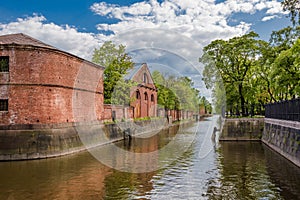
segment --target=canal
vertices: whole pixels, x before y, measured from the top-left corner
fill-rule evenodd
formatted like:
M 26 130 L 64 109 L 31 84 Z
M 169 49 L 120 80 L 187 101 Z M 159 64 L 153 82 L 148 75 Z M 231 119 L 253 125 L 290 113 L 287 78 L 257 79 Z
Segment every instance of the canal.
M 56 158 L 30 161 L 0 162 L 0 199 L 18 200 L 23 199 L 148 199 L 287 199 L 300 199 L 300 169 L 295 166 L 259 142 L 229 142 L 219 143 L 211 137 L 212 131 L 217 122 L 217 117 L 212 117 L 200 122 L 176 126 L 152 135 L 134 138 L 130 141 L 122 141 L 96 148 L 89 152 L 84 152 L 73 155 Z M 130 153 L 130 155 L 124 154 L 114 150 L 117 148 Z M 151 158 L 147 158 L 147 154 L 151 154 Z M 102 154 L 104 159 L 98 157 Z

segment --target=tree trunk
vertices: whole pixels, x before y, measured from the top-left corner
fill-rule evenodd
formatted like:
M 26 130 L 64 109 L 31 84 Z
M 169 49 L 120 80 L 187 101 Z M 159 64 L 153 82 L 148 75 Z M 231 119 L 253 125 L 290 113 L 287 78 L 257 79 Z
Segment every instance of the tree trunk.
M 243 90 L 242 83 L 240 83 L 239 86 L 239 94 L 240 98 L 241 108 L 242 116 L 245 116 L 245 100 L 243 94 Z

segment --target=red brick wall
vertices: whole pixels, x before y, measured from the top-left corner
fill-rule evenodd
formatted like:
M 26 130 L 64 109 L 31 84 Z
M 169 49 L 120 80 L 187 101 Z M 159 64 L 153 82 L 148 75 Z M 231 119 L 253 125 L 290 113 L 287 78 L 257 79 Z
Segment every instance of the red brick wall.
M 136 93 L 137 89 L 140 93 L 141 99 L 138 99 L 130 104 L 135 108 L 134 111 L 134 116 L 135 118 L 144 117 L 150 116 L 151 117 L 157 116 L 157 92 L 150 73 L 147 67 L 148 66 L 144 64 L 140 69 L 134 76 L 132 79 L 134 81 L 141 85 L 142 86 L 132 88 L 131 93 L 131 97 L 136 97 Z M 148 78 L 147 77 L 148 82 L 146 83 L 143 82 L 143 78 L 145 73 L 146 73 Z M 145 92 L 147 95 L 149 100 L 145 100 Z M 151 101 L 151 95 L 153 95 L 153 101 Z
M 0 47 L 0 56 L 9 56 L 9 79 L 7 74 L 0 73 L 0 83 L 5 85 L 0 86 L 1 96 L 5 96 L 9 98 L 9 108 L 8 112 L 0 112 L 0 124 L 4 125 L 15 124 L 33 124 L 60 123 L 69 122 L 88 121 L 102 118 L 103 110 L 103 82 L 102 77 L 103 73 L 103 69 L 76 57 L 63 52 L 43 48 L 21 47 L 16 46 L 13 48 Z
M 129 107 L 119 106 L 108 104 L 104 104 L 104 109 L 103 120 L 112 120 L 112 113 L 114 110 L 116 114 L 115 119 L 117 120 L 128 119 L 133 118 L 133 111 L 132 107 Z
M 141 98 L 139 99 L 137 99 L 133 102 L 130 104 L 135 108 L 134 112 L 135 118 L 142 117 L 150 116 L 151 117 L 157 116 L 157 93 L 155 90 L 146 88 L 144 87 L 136 87 L 132 89 L 131 95 L 132 97 L 136 97 L 136 91 L 139 91 L 140 93 Z M 145 100 L 145 93 L 147 93 L 148 99 L 149 100 Z M 154 101 L 151 101 L 151 95 L 153 95 Z

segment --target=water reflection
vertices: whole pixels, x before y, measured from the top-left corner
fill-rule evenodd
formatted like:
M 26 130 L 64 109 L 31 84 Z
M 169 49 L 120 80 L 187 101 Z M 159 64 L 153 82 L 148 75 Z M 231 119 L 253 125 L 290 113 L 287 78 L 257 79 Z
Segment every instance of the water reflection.
M 208 186 L 208 195 L 209 199 L 279 199 L 281 198 L 279 190 L 270 180 L 267 169 L 264 157 L 264 150 L 262 147 L 261 143 L 255 142 L 224 142 L 220 145 L 218 162 L 220 174 L 218 180 Z
M 163 130 L 159 133 L 154 135 L 151 133 L 143 135 L 143 137 L 137 137 L 133 136 L 131 141 L 125 141 L 111 145 L 106 145 L 100 148 L 96 148 L 89 151 L 97 159 L 104 164 L 118 170 L 133 173 L 142 173 L 156 171 L 164 167 L 177 160 L 188 148 L 194 142 L 198 127 L 198 123 L 194 123 L 192 124 L 187 124 L 174 126 L 166 130 Z
M 113 169 L 102 164 L 87 152 L 59 158 L 43 160 L 12 162 L 0 162 L 0 199 L 105 199 L 297 199 L 300 195 L 300 169 L 284 159 L 259 142 L 226 142 L 218 144 L 210 138 L 214 126 L 213 122 L 216 118 L 211 118 L 205 121 L 200 122 L 194 142 L 183 152 L 178 152 L 180 148 L 171 151 L 174 153 L 179 155 L 177 160 L 168 160 L 170 152 L 163 154 L 157 154 L 157 162 L 168 163 L 162 168 L 153 172 L 141 173 L 135 173 L 123 172 Z M 149 152 L 154 152 L 169 143 L 176 136 L 176 127 L 147 138 L 135 138 L 131 141 L 120 141 L 117 146 L 127 151 L 144 153 Z M 115 157 L 115 165 L 126 162 L 126 158 Z M 196 124 L 187 126 L 187 132 L 195 130 Z M 109 144 L 104 148 L 109 149 Z
M 280 194 L 286 199 L 300 199 L 300 169 L 296 166 L 290 162 L 280 156 L 275 152 L 271 150 L 266 145 L 262 145 L 265 153 L 265 157 L 268 175 L 269 175 L 272 182 L 279 188 L 280 188 Z
M 104 178 L 113 171 L 109 168 L 96 162 L 89 154 L 84 153 L 77 155 L 54 159 L 29 161 L 11 162 L 0 163 L 0 175 L 1 179 L 0 184 L 0 199 L 72 199 L 70 198 L 78 199 L 82 199 L 89 196 L 94 197 L 100 197 L 104 196 L 105 192 Z

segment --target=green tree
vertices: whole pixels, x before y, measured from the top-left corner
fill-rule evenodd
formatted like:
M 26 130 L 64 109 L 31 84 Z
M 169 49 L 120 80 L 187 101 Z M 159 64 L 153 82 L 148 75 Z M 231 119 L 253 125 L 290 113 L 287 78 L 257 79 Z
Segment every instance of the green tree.
M 200 105 L 199 103 L 200 107 L 204 107 L 205 111 L 205 113 L 212 113 L 212 106 L 210 102 L 206 99 L 207 98 L 203 96 L 203 97 L 200 98 Z
M 176 109 L 177 107 L 177 98 L 174 92 L 171 88 L 170 90 L 170 80 L 166 79 L 159 71 L 155 71 L 152 73 L 152 77 L 154 81 L 156 87 L 158 91 L 158 106 L 165 109 L 165 110 Z
M 182 109 L 192 111 L 198 111 L 199 101 L 200 101 L 199 96 L 199 91 L 192 87 L 194 85 L 191 79 L 187 77 L 180 77 L 176 79 L 175 79 L 173 84 L 171 86 L 175 93 L 178 98 L 178 109 Z
M 247 114 L 247 108 L 245 107 L 247 102 L 247 96 L 249 99 L 254 98 L 247 94 L 246 87 L 248 83 L 248 79 L 253 76 L 250 73 L 252 68 L 257 64 L 258 57 L 261 56 L 261 51 L 260 47 L 261 40 L 254 39 L 259 35 L 253 32 L 249 33 L 239 37 L 235 37 L 227 41 L 223 40 L 216 40 L 210 43 L 208 46 L 204 47 L 204 51 L 203 55 L 199 61 L 206 65 L 203 74 L 205 83 L 208 88 L 215 86 L 216 81 L 223 81 L 226 92 L 227 104 L 236 105 L 236 110 L 238 115 L 240 110 L 243 116 Z M 238 98 L 235 98 L 237 94 L 238 94 Z
M 295 26 L 293 27 L 287 27 L 277 31 L 272 32 L 268 46 L 264 49 L 263 54 L 260 60 L 259 69 L 256 74 L 262 78 L 260 85 L 257 86 L 261 88 L 259 93 L 260 97 L 268 99 L 265 103 L 274 101 L 282 100 L 287 98 L 291 98 L 293 87 L 294 89 L 294 80 L 291 79 L 294 78 L 295 74 L 290 74 L 286 71 L 293 71 L 292 67 L 291 62 L 294 63 L 293 58 L 289 57 L 291 49 L 295 43 L 295 42 L 300 36 L 300 26 Z M 296 56 L 298 52 L 294 52 L 294 56 Z M 265 91 L 262 90 L 265 88 Z
M 133 63 L 130 56 L 125 52 L 126 49 L 124 45 L 117 46 L 110 41 L 103 44 L 99 49 L 95 49 L 92 60 L 93 62 L 105 67 L 104 74 L 104 103 L 112 103 L 112 94 L 116 88 L 115 87 L 129 69 L 133 68 Z M 123 99 L 128 99 L 127 93 L 123 93 L 124 97 L 122 97 L 119 91 L 117 96 Z M 124 81 L 123 84 L 129 84 L 124 88 L 130 87 L 132 83 L 129 83 Z
M 273 55 L 277 56 L 281 51 L 289 49 L 300 36 L 300 26 L 292 27 L 289 26 L 287 27 L 277 31 L 272 31 L 272 32 L 269 43 L 273 47 L 276 54 Z
M 288 11 L 290 12 L 291 20 L 294 25 L 297 23 L 299 24 L 300 22 L 300 14 L 299 16 L 300 8 L 300 0 L 284 0 L 282 3 L 282 4 L 284 11 Z M 297 17 L 298 15 L 298 19 L 297 21 Z
M 166 110 L 183 110 L 181 109 L 192 111 L 198 111 L 199 101 L 199 91 L 193 87 L 193 82 L 187 77 L 178 77 L 170 76 L 166 77 L 162 75 L 159 71 L 155 71 L 152 73 L 152 77 L 156 86 L 158 90 L 158 105 Z
M 281 52 L 274 62 L 273 69 L 272 77 L 276 84 L 278 86 L 276 91 L 279 95 L 280 100 L 294 98 L 299 96 L 300 94 L 300 39 L 298 39 L 293 46 L 289 49 Z
M 132 87 L 136 87 L 138 84 L 133 81 L 129 80 L 124 80 L 122 77 L 121 79 L 117 81 L 116 85 L 114 86 L 114 90 L 111 96 L 111 102 L 109 103 L 116 105 L 123 105 L 130 106 L 130 103 L 136 100 L 136 98 L 134 97 L 130 97 L 130 92 Z

